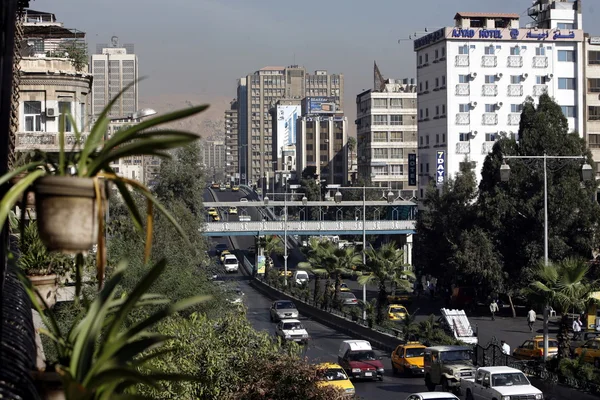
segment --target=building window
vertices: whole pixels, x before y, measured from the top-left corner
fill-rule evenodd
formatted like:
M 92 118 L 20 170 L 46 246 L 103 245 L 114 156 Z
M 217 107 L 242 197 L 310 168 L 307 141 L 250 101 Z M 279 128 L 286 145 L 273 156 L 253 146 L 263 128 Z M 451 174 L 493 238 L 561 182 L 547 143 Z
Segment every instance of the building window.
M 575 79 L 573 78 L 558 78 L 558 89 L 567 90 L 575 90 Z
M 425 56 L 425 63 L 428 63 L 428 53 L 426 53 Z
M 541 76 L 539 75 L 537 76 L 536 77 L 536 84 L 538 85 L 542 85 L 546 83 L 546 79 L 545 76 Z
M 403 133 L 401 132 L 390 132 L 390 141 L 395 142 L 399 142 L 403 141 Z
M 566 118 L 575 118 L 576 116 L 576 107 L 574 106 L 561 106 L 562 111 Z
M 515 47 L 510 47 L 510 55 L 512 55 L 516 56 L 520 55 L 520 47 L 518 46 L 513 46 Z
M 425 137 L 426 141 L 426 145 L 429 145 L 429 135 L 426 135 Z
M 390 175 L 403 175 L 403 165 L 390 165 Z
M 521 113 L 523 109 L 523 104 L 511 104 L 511 113 Z
M 587 83 L 588 89 L 588 93 L 596 93 L 600 92 L 600 79 L 598 78 L 592 78 L 588 79 L 588 85 Z
M 373 132 L 372 134 L 373 142 L 386 142 L 387 140 L 387 132 Z
M 373 116 L 372 124 L 375 125 L 387 125 L 387 115 L 373 115 L 372 118 Z
M 436 134 L 436 144 L 439 144 L 440 135 L 438 134 Z
M 423 56 L 421 55 L 419 55 L 419 65 L 422 65 L 423 63 Z
M 390 107 L 393 108 L 401 108 L 402 106 L 402 99 L 395 98 L 391 98 L 393 99 L 390 99 Z
M 384 149 L 374 148 L 376 149 L 372 149 L 372 158 L 375 159 L 386 159 L 387 157 L 387 150 L 389 149 Z
M 600 106 L 589 106 L 588 109 L 588 120 L 592 121 L 596 121 L 600 120 Z
M 423 109 L 420 109 L 419 112 L 419 119 L 423 119 Z
M 436 48 L 435 53 L 435 59 L 438 59 L 439 57 L 439 52 Z
M 442 47 L 441 52 L 442 57 L 446 56 L 445 55 L 445 49 L 446 48 Z
M 510 83 L 513 84 L 521 84 L 522 80 L 522 75 L 511 75 L 510 79 Z
M 557 23 L 557 29 L 562 30 L 573 30 L 574 28 L 574 24 L 572 23 Z
M 67 116 L 72 113 L 71 106 L 72 103 L 69 101 L 58 101 L 59 115 L 59 132 L 71 132 L 72 127 L 71 122 Z
M 423 172 L 423 163 L 420 163 L 419 168 L 419 173 L 422 174 Z
M 458 50 L 458 54 L 463 55 L 468 55 L 469 53 L 469 49 L 468 45 L 464 44 L 466 45 L 460 46 L 459 46 Z
M 429 118 L 429 110 L 427 107 L 425 110 L 425 117 L 428 118 Z
M 487 142 L 491 142 L 496 141 L 497 137 L 497 133 L 486 133 L 485 137 L 485 141 Z
M 445 143 L 446 141 L 446 134 L 442 134 L 442 143 Z
M 442 86 L 445 86 L 446 84 L 446 77 L 444 74 L 442 77 Z
M 423 90 L 423 88 L 422 90 L 423 86 L 422 82 L 419 82 L 419 92 L 422 92 Z
M 387 108 L 387 99 L 380 99 L 377 98 L 373 99 L 373 108 Z
M 495 47 L 492 45 L 484 47 L 484 51 L 485 55 L 494 55 L 495 53 Z
M 41 101 L 24 101 L 24 112 L 25 132 L 41 132 Z
M 600 65 L 600 51 L 589 51 L 588 54 L 588 64 L 591 65 Z
M 446 113 L 446 107 L 443 103 L 442 108 L 442 115 L 445 115 Z
M 470 106 L 467 102 L 467 104 L 459 104 L 459 112 L 462 113 L 466 113 L 470 112 Z
M 373 174 L 378 176 L 383 175 L 387 175 L 387 167 L 385 166 L 373 166 L 372 169 Z
M 536 56 L 544 56 L 546 55 L 546 51 L 545 47 L 541 46 L 542 47 L 539 46 L 535 47 Z
M 395 148 L 391 148 L 390 151 L 390 158 L 395 159 L 402 159 L 403 157 L 403 149 Z
M 435 87 L 438 88 L 439 86 L 439 78 L 435 78 Z
M 571 50 L 558 50 L 558 61 L 561 62 L 572 62 L 576 61 L 575 58 L 575 51 Z
M 470 139 L 470 133 L 459 133 L 459 141 L 462 142 L 468 142 Z
M 495 113 L 496 111 L 496 104 L 485 104 L 485 112 L 488 113 Z
M 459 83 L 465 84 L 463 83 L 469 83 L 470 81 L 470 76 L 468 75 L 459 75 Z
M 494 84 L 495 82 L 495 75 L 485 75 L 485 84 Z
M 390 125 L 402 125 L 402 115 L 390 115 Z
M 429 163 L 426 163 L 425 165 L 426 169 L 426 173 L 429 173 Z
M 440 107 L 438 106 L 435 107 L 436 112 L 436 116 L 439 116 Z
M 596 148 L 596 149 L 600 148 L 600 133 L 589 133 L 588 136 L 588 144 L 590 148 Z

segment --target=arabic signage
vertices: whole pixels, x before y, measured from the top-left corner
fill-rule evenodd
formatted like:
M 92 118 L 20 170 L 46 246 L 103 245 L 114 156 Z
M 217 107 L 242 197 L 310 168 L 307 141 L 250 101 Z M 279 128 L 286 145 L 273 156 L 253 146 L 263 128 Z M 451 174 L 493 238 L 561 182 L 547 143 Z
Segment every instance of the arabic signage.
M 437 155 L 436 160 L 437 158 L 436 165 L 436 184 L 439 185 L 443 184 L 445 177 L 445 151 L 437 151 L 436 153 Z
M 306 97 L 305 101 L 307 114 L 333 114 L 336 112 L 335 97 Z
M 417 155 L 411 152 L 408 156 L 408 184 L 411 186 L 416 186 L 417 182 L 416 173 L 417 175 Z
M 600 37 L 590 37 L 589 40 L 589 44 L 593 44 L 596 45 L 600 44 Z
M 450 40 L 464 39 L 473 40 L 514 41 L 529 41 L 533 40 L 544 41 L 583 41 L 583 30 L 538 29 L 520 28 L 522 29 L 511 28 L 497 29 L 475 28 L 461 28 L 447 27 L 417 39 L 414 42 L 414 50 L 421 49 L 446 38 Z M 600 44 L 600 37 L 590 38 L 591 44 L 593 39 L 597 40 L 596 44 Z

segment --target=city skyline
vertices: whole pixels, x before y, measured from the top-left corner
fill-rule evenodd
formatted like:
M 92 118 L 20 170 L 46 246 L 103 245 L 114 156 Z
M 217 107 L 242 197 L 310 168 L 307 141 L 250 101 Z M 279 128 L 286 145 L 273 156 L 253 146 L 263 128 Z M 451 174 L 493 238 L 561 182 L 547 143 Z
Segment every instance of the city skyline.
M 351 105 L 358 93 L 372 86 L 372 62 L 376 60 L 386 78 L 417 76 L 413 41 L 408 39 L 409 35 L 453 24 L 454 14 L 459 11 L 512 12 L 520 14 L 523 25 L 529 21 L 526 11 L 531 4 L 530 0 L 509 0 L 501 2 L 467 0 L 458 5 L 447 1 L 427 0 L 411 4 L 411 9 L 406 13 L 399 3 L 387 0 L 364 3 L 354 0 L 320 3 L 310 0 L 300 6 L 267 0 L 248 2 L 237 0 L 204 0 L 200 1 L 176 0 L 169 3 L 171 12 L 164 9 L 164 2 L 148 0 L 141 10 L 138 2 L 109 0 L 89 4 L 82 10 L 80 1 L 64 0 L 60 2 L 37 0 L 30 5 L 32 9 L 54 13 L 67 26 L 86 31 L 89 48 L 93 51 L 97 43 L 107 43 L 114 34 L 123 42 L 134 43 L 140 60 L 139 75 L 149 77 L 140 87 L 140 98 L 162 94 L 197 94 L 203 97 L 235 97 L 236 80 L 267 65 L 303 65 L 310 71 L 318 68 L 344 74 L 346 81 L 345 102 Z M 590 23 L 598 12 L 591 1 L 583 1 L 584 30 L 592 34 L 600 34 L 600 28 Z M 427 11 L 437 9 L 435 16 Z M 209 41 L 197 40 L 208 36 Z M 355 113 L 350 108 L 345 113 Z

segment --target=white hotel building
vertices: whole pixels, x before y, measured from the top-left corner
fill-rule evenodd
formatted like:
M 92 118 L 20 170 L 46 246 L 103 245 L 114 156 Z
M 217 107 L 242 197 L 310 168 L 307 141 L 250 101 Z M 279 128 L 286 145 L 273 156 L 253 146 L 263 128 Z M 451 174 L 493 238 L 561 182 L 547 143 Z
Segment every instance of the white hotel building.
M 519 28 L 519 14 L 470 13 L 456 13 L 454 27 L 446 27 L 415 40 L 413 49 L 417 52 L 418 130 L 418 155 L 419 197 L 422 198 L 430 180 L 434 179 L 439 183 L 458 172 L 461 163 L 467 160 L 476 171 L 479 180 L 484 160 L 498 138 L 505 135 L 517 137 L 522 106 L 528 95 L 536 99 L 545 91 L 559 103 L 568 119 L 569 129 L 584 133 L 583 100 L 584 72 L 582 58 L 583 33 L 580 1 L 539 0 L 529 11 L 535 22 L 526 28 Z

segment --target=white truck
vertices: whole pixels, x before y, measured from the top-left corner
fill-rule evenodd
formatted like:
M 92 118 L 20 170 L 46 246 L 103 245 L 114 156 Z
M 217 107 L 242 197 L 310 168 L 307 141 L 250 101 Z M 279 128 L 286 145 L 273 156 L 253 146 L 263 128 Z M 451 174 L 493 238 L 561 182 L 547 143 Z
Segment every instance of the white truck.
M 542 400 L 544 397 L 542 392 L 531 384 L 523 372 L 517 369 L 503 366 L 496 366 L 494 367 L 483 367 L 478 369 L 474 378 L 462 378 L 460 384 L 460 391 L 466 395 L 465 400 L 493 400 L 516 399 L 523 399 Z

